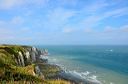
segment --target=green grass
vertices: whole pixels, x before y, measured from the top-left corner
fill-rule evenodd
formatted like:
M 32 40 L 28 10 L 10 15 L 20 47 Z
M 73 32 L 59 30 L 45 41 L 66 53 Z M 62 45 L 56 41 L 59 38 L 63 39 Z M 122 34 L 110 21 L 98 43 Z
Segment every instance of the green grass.
M 24 66 L 19 66 L 17 60 L 19 59 L 18 55 L 19 57 L 18 53 L 19 51 L 23 53 L 24 55 L 25 49 L 25 48 L 20 46 L 12 45 L 14 46 L 10 45 L 2 45 L 4 46 L 0 46 L 0 79 L 1 83 L 5 82 L 6 81 L 12 81 L 10 82 L 15 81 L 25 81 L 29 82 L 30 80 L 30 82 L 34 81 L 35 82 L 39 82 L 43 81 L 41 77 L 37 77 L 34 72 L 34 69 L 35 65 L 33 64 L 29 65 L 22 67 Z M 24 58 L 25 60 L 25 57 Z
M 25 56 L 25 52 L 27 51 L 27 48 L 31 48 L 30 46 L 26 46 L 10 45 L 0 45 L 0 84 L 70 84 L 70 82 L 60 79 L 55 79 L 56 75 L 56 74 L 60 72 L 60 68 L 54 65 L 50 65 L 46 63 L 40 63 L 40 61 L 36 63 L 32 64 L 32 62 L 28 62 Z M 39 65 L 40 69 L 41 67 L 41 72 L 43 73 L 43 77 L 41 76 L 39 76 L 35 74 L 35 70 L 34 70 L 35 65 Z M 25 66 L 23 66 L 19 65 L 18 60 L 20 57 L 19 58 L 19 53 L 20 51 L 23 55 L 24 61 L 25 59 L 24 63 L 25 61 Z M 45 78 L 45 79 L 43 78 L 44 76 Z
M 41 71 L 45 77 L 47 79 L 56 78 L 57 75 L 60 71 L 61 70 L 58 66 L 52 65 L 45 63 L 41 63 L 39 64 L 38 64 L 41 69 Z
M 71 84 L 71 82 L 59 79 L 55 79 L 57 80 L 47 80 L 47 84 Z

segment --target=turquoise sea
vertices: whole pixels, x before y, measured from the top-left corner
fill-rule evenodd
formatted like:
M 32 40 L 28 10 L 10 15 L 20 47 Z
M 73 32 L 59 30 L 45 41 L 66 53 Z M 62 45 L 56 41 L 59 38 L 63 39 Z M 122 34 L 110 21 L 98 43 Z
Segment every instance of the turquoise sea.
M 64 69 L 70 72 L 71 73 L 76 74 L 76 76 L 80 76 L 86 79 L 92 80 L 95 81 L 99 81 L 103 84 L 128 84 L 128 46 L 107 46 L 109 45 L 103 46 L 93 46 L 81 46 L 83 45 L 77 46 L 70 46 L 66 45 L 68 46 L 36 46 L 39 47 L 41 49 L 48 49 L 49 54 L 51 54 L 48 57 L 50 63 L 58 64 L 60 66 Z

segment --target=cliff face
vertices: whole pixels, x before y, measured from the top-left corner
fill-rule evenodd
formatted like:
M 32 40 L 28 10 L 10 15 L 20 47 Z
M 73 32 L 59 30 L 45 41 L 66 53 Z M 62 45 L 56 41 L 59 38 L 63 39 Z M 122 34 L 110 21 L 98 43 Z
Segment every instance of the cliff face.
M 44 55 L 43 51 L 40 50 L 34 47 L 25 47 L 26 50 L 23 55 L 23 52 L 21 56 L 23 56 L 21 59 L 22 66 L 24 66 L 34 63 L 36 64 L 35 67 L 35 74 L 41 76 L 43 76 L 41 71 L 38 65 L 35 63 L 39 63 L 37 62 L 42 59 L 39 58 L 42 58 L 40 57 Z M 22 60 L 23 58 L 23 62 Z
M 20 51 L 18 51 L 18 57 L 19 57 L 17 61 L 18 65 L 23 66 L 23 67 L 34 63 L 34 64 L 37 63 L 40 58 L 40 56 L 44 55 L 43 54 L 42 51 L 37 49 L 38 48 L 33 47 L 29 47 L 25 46 L 27 47 L 21 46 L 24 48 L 24 52 Z M 38 65 L 35 65 L 35 74 L 39 75 L 43 74 L 40 72 L 40 69 Z
M 42 51 L 34 47 L 28 46 L 9 45 L 0 45 L 0 84 L 32 84 L 70 84 L 70 82 L 62 79 L 58 80 L 58 76 L 56 75 L 60 72 L 60 68 L 59 67 L 55 65 L 51 65 L 47 63 L 47 59 L 41 59 L 41 58 L 49 53 L 47 52 L 49 51 L 45 50 Z
M 0 79 L 3 80 L 9 80 L 13 78 L 13 80 L 29 80 L 31 81 L 38 80 L 39 82 L 38 78 L 42 80 L 43 78 L 43 76 L 38 65 L 37 64 L 37 63 L 40 58 L 44 53 L 36 48 L 34 47 L 26 46 L 6 45 L 1 45 L 0 48 Z
M 41 51 L 34 47 L 32 47 L 24 46 L 26 47 L 22 46 L 23 49 L 21 50 L 17 50 L 18 54 L 18 58 L 16 60 L 17 65 L 24 66 L 26 66 L 33 63 L 37 62 L 37 59 L 41 58 L 39 57 L 43 55 L 43 53 L 41 53 Z

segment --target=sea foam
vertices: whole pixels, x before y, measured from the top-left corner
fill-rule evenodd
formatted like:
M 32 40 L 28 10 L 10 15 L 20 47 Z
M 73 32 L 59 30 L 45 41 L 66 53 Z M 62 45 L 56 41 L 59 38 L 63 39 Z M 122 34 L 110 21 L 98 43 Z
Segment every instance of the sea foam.
M 79 84 L 79 83 L 86 84 L 90 83 L 89 84 L 91 83 L 92 84 L 102 84 L 97 78 L 97 76 L 92 73 L 88 71 L 83 72 L 79 72 L 75 70 L 71 71 L 65 68 L 64 65 L 60 64 L 57 63 L 58 60 L 54 58 L 55 59 L 50 59 L 49 57 L 48 61 L 49 59 L 49 64 L 53 64 L 60 67 L 62 70 L 62 71 L 59 75 L 65 79 L 74 81 L 78 83 Z

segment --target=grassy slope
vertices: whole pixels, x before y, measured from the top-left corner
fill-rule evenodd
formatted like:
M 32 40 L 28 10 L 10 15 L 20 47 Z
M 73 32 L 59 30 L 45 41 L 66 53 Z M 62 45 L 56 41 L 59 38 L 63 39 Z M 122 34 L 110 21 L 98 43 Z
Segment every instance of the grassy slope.
M 10 46 L 12 45 L 8 46 L 7 45 L 5 46 L 0 46 L 0 80 L 1 82 L 10 81 L 26 81 L 30 82 L 28 81 L 33 82 L 31 81 L 36 82 L 42 82 L 42 79 L 38 77 L 34 76 L 34 64 L 29 65 L 24 67 L 18 65 L 17 61 L 16 61 L 18 58 L 18 53 L 19 51 L 23 53 L 25 52 L 25 48 L 24 48 L 20 46 L 14 46 L 16 45 Z
M 34 64 L 31 64 L 24 67 L 17 65 L 19 64 L 15 61 L 18 59 L 18 53 L 19 51 L 23 53 L 25 52 L 25 47 L 14 45 L 1 45 L 0 48 L 0 83 L 7 84 L 31 84 L 29 83 L 36 84 L 43 84 L 41 83 L 46 84 L 70 84 L 70 83 L 64 80 L 55 80 L 49 79 L 51 80 L 44 80 L 40 78 L 42 77 L 38 77 L 33 74 L 34 72 Z M 51 68 L 46 67 L 45 65 L 42 65 L 41 69 L 42 67 L 43 69 L 43 66 L 45 67 L 44 68 L 43 71 L 45 76 L 47 76 L 51 70 L 55 72 L 56 72 L 55 69 L 50 67 Z

